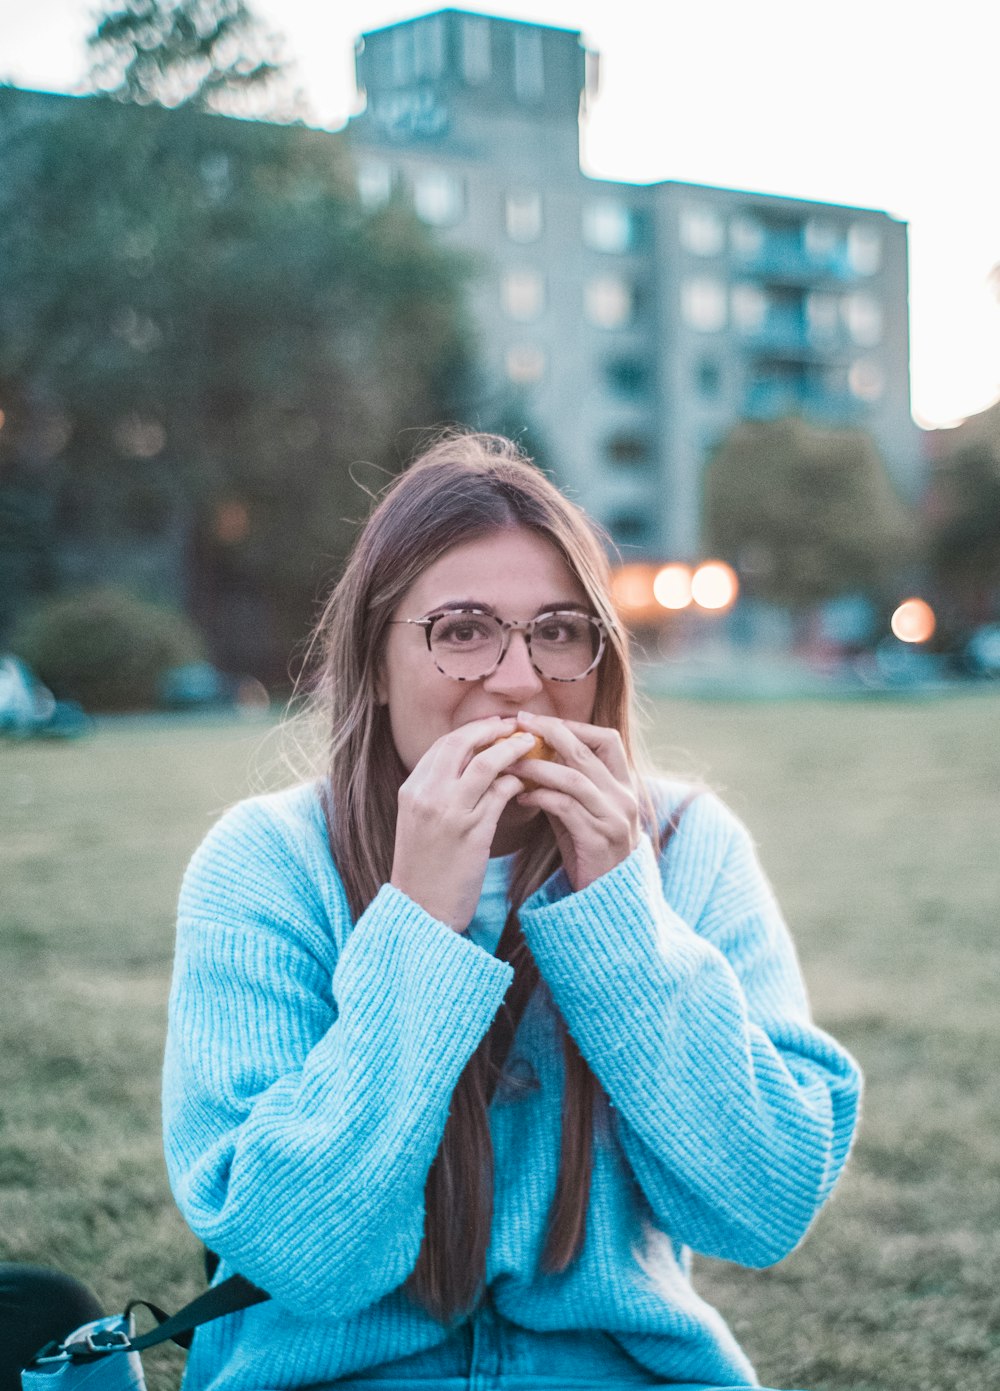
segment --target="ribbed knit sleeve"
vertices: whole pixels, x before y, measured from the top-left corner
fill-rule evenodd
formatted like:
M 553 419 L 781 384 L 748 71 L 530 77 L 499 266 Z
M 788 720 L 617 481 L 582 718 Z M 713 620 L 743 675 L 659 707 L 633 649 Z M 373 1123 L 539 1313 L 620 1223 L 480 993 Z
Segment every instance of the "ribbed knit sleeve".
M 688 809 L 661 866 L 647 838 L 629 858 L 577 894 L 557 875 L 522 908 L 520 920 L 534 956 L 573 1037 L 610 1098 L 622 1147 L 657 1222 L 671 1237 L 698 1251 L 749 1266 L 771 1265 L 800 1241 L 844 1165 L 855 1129 L 861 1078 L 851 1056 L 812 1023 L 793 947 L 748 833 L 715 797 L 704 793 Z M 690 885 L 705 886 L 692 899 Z
M 295 834 L 294 821 L 264 797 L 235 807 L 212 831 L 189 866 L 181 896 L 164 1074 L 164 1123 L 167 1166 L 177 1202 L 193 1231 L 235 1269 L 303 1317 L 343 1317 L 373 1304 L 403 1282 L 415 1264 L 422 1238 L 425 1178 L 442 1135 L 453 1088 L 496 1013 L 512 976 L 511 968 L 433 918 L 394 888 L 385 885 L 353 927 L 332 862 L 321 873 L 301 848 L 316 841 Z

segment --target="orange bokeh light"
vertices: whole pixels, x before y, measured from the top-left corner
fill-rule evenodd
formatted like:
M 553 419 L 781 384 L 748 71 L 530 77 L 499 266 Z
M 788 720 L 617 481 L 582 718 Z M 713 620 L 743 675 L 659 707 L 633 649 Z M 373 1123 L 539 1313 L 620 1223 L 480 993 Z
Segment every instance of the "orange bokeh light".
M 612 583 L 612 594 L 615 605 L 625 622 L 642 626 L 659 624 L 663 617 L 663 612 L 654 595 L 655 567 L 649 564 L 634 563 L 623 566 L 614 573 Z
M 237 501 L 228 501 L 219 504 L 216 509 L 214 524 L 214 532 L 219 541 L 227 545 L 237 544 L 245 539 L 250 529 L 249 511 L 244 503 Z
M 700 607 L 710 610 L 720 611 L 731 606 L 737 597 L 739 586 L 736 574 L 730 566 L 720 561 L 706 561 L 696 569 L 691 581 L 692 598 Z
M 895 610 L 890 621 L 891 632 L 901 641 L 909 643 L 925 643 L 934 633 L 936 626 L 936 619 L 932 607 L 921 598 L 913 597 L 902 602 Z
M 613 597 L 616 604 L 623 612 L 645 609 L 651 605 L 653 601 L 652 572 L 649 566 L 637 564 L 624 566 L 615 572 L 613 579 Z
M 653 594 L 658 604 L 667 609 L 674 610 L 681 610 L 688 607 L 692 601 L 692 576 L 689 567 L 680 563 L 670 563 L 657 570 L 653 583 Z

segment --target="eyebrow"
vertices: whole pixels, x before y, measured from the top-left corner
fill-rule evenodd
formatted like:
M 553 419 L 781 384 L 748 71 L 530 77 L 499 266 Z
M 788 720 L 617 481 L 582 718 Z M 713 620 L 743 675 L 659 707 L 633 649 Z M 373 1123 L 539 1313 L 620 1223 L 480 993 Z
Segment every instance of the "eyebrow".
M 448 612 L 466 609 L 476 609 L 496 617 L 496 609 L 491 604 L 471 598 L 460 600 L 450 600 L 434 606 L 427 613 Z M 540 614 L 556 611 L 571 611 L 590 614 L 591 610 L 589 605 L 578 600 L 549 601 L 537 607 L 533 618 Z

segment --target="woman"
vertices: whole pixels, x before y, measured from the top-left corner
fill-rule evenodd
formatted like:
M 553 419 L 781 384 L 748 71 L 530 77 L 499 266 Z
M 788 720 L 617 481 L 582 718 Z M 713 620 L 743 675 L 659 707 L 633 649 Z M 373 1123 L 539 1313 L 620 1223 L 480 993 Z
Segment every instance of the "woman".
M 193 859 L 183 885 L 164 1083 L 166 1162 L 181 1212 L 206 1245 L 273 1299 L 198 1330 L 188 1366 L 187 1391 L 329 1386 L 403 1388 L 756 1385 L 753 1369 L 720 1317 L 695 1295 L 688 1278 L 690 1249 L 755 1267 L 778 1261 L 800 1240 L 846 1162 L 861 1085 L 855 1063 L 811 1022 L 793 948 L 745 830 L 712 795 L 638 775 L 627 643 L 613 613 L 605 553 L 591 525 L 504 439 L 461 434 L 442 439 L 388 489 L 364 529 L 318 628 L 324 662 L 316 696 L 330 727 L 329 771 L 320 782 L 242 803 L 220 820 Z M 554 758 L 528 760 L 537 736 Z

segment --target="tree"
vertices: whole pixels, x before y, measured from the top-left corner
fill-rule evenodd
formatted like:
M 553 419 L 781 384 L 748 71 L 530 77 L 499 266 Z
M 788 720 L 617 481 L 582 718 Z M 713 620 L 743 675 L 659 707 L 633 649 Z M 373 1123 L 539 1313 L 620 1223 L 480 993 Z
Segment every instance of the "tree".
M 918 551 L 918 525 L 896 494 L 870 438 L 861 431 L 822 429 L 791 417 L 772 421 L 741 423 L 728 435 L 709 464 L 706 476 L 706 538 L 711 549 L 737 566 L 752 594 L 801 611 L 838 594 L 861 591 L 877 596 L 912 563 Z
M 99 19 L 87 42 L 94 56 L 89 77 L 93 89 L 124 101 L 173 107 L 184 103 L 203 110 L 237 115 L 290 119 L 304 115 L 304 99 L 292 86 L 278 37 L 268 33 L 243 0 L 128 0 Z
M 931 473 L 927 507 L 931 536 L 931 558 L 938 585 L 957 629 L 995 617 L 1000 593 L 1000 402 L 948 432 L 938 432 L 942 447 Z
M 222 664 L 279 677 L 313 617 L 317 592 L 339 564 L 367 501 L 350 472 L 360 459 L 389 474 L 402 465 L 409 433 L 463 414 L 462 385 L 467 355 L 463 269 L 401 205 L 369 213 L 357 202 L 344 142 L 323 132 L 92 98 L 59 100 L 0 88 L 0 257 L 6 272 L 0 311 L 0 399 L 8 417 L 0 436 L 0 490 L 29 485 L 52 500 L 59 556 L 97 557 L 83 578 L 95 583 L 113 578 L 103 561 L 126 545 L 147 556 L 174 537 L 184 552 L 185 598 Z

